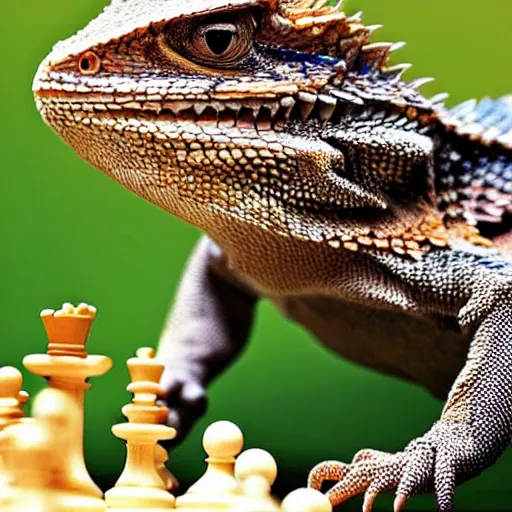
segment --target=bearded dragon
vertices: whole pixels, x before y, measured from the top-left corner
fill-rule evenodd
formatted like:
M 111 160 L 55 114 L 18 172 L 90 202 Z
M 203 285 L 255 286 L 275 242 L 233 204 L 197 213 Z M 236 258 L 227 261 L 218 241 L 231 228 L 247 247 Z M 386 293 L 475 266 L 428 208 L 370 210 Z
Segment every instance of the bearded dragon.
M 348 463 L 326 461 L 312 471 L 308 484 L 319 489 L 324 479 L 338 481 L 327 493 L 333 505 L 364 492 L 364 511 L 369 512 L 379 492 L 395 491 L 394 510 L 400 512 L 415 493 L 435 491 L 440 511 L 452 510 L 455 486 L 476 476 L 496 461 L 512 439 L 512 266 L 508 255 L 512 185 L 512 107 L 510 98 L 466 102 L 450 110 L 444 105 L 445 95 L 427 98 L 417 90 L 426 80 L 404 81 L 405 65 L 389 66 L 390 54 L 401 45 L 371 41 L 377 26 L 364 26 L 360 13 L 351 16 L 322 0 L 114 0 L 84 29 L 55 47 L 39 68 L 33 87 L 37 106 L 45 122 L 86 161 L 140 197 L 205 231 L 187 267 L 158 351 L 167 366 L 162 380 L 172 412 L 169 419 L 183 433 L 204 409 L 206 385 L 235 359 L 249 336 L 255 306 L 260 298 L 270 299 L 285 314 L 345 358 L 423 386 L 447 402 L 440 418 L 426 433 L 395 454 L 363 449 Z

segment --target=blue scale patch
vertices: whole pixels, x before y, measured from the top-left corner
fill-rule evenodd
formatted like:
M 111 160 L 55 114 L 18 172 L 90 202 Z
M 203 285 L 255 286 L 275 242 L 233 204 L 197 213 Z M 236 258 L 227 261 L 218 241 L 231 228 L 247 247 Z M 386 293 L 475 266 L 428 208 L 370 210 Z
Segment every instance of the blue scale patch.
M 276 47 L 266 46 L 265 50 L 268 54 L 275 57 L 284 62 L 297 63 L 302 64 L 302 69 L 304 73 L 313 67 L 333 67 L 340 62 L 340 58 L 335 58 L 323 55 L 311 54 L 294 50 L 284 49 Z
M 339 59 L 326 56 L 322 55 L 312 54 L 301 52 L 295 50 L 291 50 L 278 48 L 269 48 L 270 52 L 276 55 L 281 59 L 286 62 L 292 62 L 309 63 L 315 65 L 323 65 L 327 64 L 332 66 L 336 65 L 339 61 Z
M 365 61 L 362 55 L 360 54 L 357 58 L 355 65 L 355 69 L 357 69 L 358 73 L 362 75 L 366 75 L 371 74 L 372 70 L 373 70 L 371 66 L 367 63 Z
M 510 262 L 509 262 L 502 260 L 497 259 L 495 260 L 487 258 L 483 258 L 478 260 L 478 265 L 490 270 L 502 270 L 508 267 L 510 270 L 511 266 Z

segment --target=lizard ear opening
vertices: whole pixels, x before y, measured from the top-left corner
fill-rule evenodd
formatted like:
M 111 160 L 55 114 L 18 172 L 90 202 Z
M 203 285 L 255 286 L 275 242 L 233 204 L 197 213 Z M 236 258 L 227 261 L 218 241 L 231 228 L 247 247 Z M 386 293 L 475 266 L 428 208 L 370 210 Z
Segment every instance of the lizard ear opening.
M 165 43 L 171 49 L 177 52 L 186 58 L 198 64 L 214 68 L 227 69 L 234 68 L 248 56 L 252 49 L 254 41 L 256 26 L 255 18 L 250 11 L 245 10 L 241 12 L 222 14 L 218 14 L 198 19 L 187 19 L 170 23 L 165 30 Z

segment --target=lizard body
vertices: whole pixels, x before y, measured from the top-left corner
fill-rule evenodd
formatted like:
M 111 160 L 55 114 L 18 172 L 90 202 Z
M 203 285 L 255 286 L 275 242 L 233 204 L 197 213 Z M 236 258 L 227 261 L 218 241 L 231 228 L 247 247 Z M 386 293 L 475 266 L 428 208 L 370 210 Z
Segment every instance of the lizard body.
M 158 351 L 167 363 L 163 381 L 172 410 L 169 420 L 184 433 L 204 408 L 206 385 L 237 356 L 249 335 L 255 303 L 263 297 L 272 300 L 286 315 L 307 328 L 327 346 L 351 360 L 423 385 L 438 397 L 448 398 L 440 420 L 426 434 L 395 455 L 363 449 L 350 464 L 327 462 L 312 470 L 309 484 L 319 488 L 324 478 L 340 480 L 328 493 L 333 505 L 364 491 L 364 511 L 370 511 L 378 492 L 396 490 L 395 511 L 402 510 L 412 494 L 435 490 L 440 510 L 452 510 L 455 485 L 479 474 L 499 457 L 510 441 L 512 429 L 512 265 L 508 255 L 512 182 L 512 106 L 509 98 L 466 103 L 448 111 L 441 95 L 427 100 L 417 90 L 426 80 L 407 83 L 401 77 L 407 66 L 388 67 L 389 55 L 401 45 L 370 42 L 376 27 L 365 26 L 360 15 L 350 16 L 320 0 L 113 0 L 102 14 L 76 35 L 56 46 L 40 66 L 33 89 L 42 118 L 82 157 L 134 193 L 203 230 L 206 234 L 192 255 Z

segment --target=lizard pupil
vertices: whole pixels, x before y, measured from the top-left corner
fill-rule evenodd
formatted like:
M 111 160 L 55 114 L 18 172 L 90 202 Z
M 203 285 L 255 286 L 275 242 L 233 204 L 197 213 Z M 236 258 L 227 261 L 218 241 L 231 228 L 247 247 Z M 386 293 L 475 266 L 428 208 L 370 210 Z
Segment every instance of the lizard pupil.
M 234 35 L 232 31 L 224 29 L 211 29 L 206 32 L 205 36 L 205 40 L 208 47 L 212 53 L 219 56 L 225 53 L 231 45 Z
M 233 69 L 247 57 L 252 50 L 255 37 L 256 23 L 254 17 L 245 10 L 241 12 L 234 12 L 220 19 L 218 15 L 204 17 L 194 20 L 187 19 L 171 22 L 165 26 L 158 39 L 159 46 L 165 56 L 170 51 L 177 52 L 194 63 L 217 69 Z

